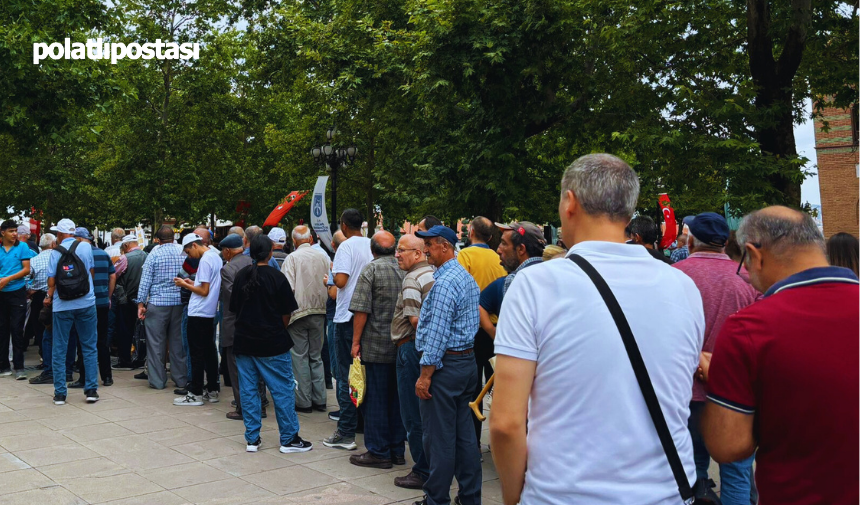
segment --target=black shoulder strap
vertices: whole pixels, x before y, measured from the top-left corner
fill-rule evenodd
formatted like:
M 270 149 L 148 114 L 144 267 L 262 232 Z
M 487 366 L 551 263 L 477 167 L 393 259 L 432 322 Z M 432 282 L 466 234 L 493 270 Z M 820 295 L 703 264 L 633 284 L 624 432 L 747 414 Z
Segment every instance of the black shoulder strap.
M 593 282 L 608 308 L 618 328 L 633 369 L 661 443 L 675 478 L 681 496 L 685 503 L 691 503 L 694 495 L 689 483 L 660 406 L 646 367 L 631 329 L 622 310 L 610 288 L 603 278 L 589 262 L 577 254 L 573 254 L 568 257 L 581 268 Z
M 74 254 L 75 254 L 75 251 L 78 246 L 80 242 L 79 241 L 75 241 L 72 245 L 69 250 L 69 253 Z

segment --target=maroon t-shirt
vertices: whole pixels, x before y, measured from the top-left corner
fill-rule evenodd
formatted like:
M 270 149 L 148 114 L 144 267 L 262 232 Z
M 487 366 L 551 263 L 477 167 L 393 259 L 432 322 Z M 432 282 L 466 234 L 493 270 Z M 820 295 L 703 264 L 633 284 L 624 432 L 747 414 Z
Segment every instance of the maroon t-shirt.
M 755 416 L 754 433 L 758 445 L 756 477 L 761 505 L 857 504 L 860 499 L 860 465 L 858 459 L 860 421 L 858 414 L 860 363 L 860 332 L 857 327 L 860 316 L 860 290 L 853 272 L 837 267 L 809 269 L 780 282 L 769 290 L 766 297 L 727 319 L 716 342 L 709 372 L 708 399 L 721 406 Z

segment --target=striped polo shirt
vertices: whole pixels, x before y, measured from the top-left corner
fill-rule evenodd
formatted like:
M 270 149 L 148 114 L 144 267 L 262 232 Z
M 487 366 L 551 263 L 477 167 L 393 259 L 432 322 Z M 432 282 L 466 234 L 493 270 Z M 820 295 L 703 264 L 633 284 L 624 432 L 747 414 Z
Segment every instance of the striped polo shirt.
M 419 317 L 421 306 L 434 284 L 433 269 L 425 260 L 414 265 L 404 278 L 401 291 L 396 303 L 394 315 L 391 325 L 391 338 L 395 342 L 405 338 L 414 337 L 416 331 L 409 320 L 410 317 Z
M 109 279 L 110 275 L 115 273 L 115 268 L 107 252 L 101 249 L 93 247 L 92 251 L 94 266 L 93 286 L 96 299 L 96 307 L 103 307 L 109 305 Z

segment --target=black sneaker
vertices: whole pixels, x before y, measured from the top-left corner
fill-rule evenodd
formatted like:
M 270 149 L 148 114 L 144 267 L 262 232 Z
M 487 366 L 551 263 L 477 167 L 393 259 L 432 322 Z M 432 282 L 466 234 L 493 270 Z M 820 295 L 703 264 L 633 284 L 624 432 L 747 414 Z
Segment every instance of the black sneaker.
M 326 405 L 324 404 L 320 405 L 314 404 L 312 404 L 313 411 L 314 410 L 321 412 L 326 412 Z
M 134 367 L 130 364 L 117 363 L 117 364 L 111 366 L 112 371 L 113 370 L 122 371 L 130 371 L 135 369 L 135 367 Z
M 146 372 L 145 371 L 134 375 L 134 379 L 144 380 L 148 380 L 148 376 Z
M 296 406 L 294 411 L 301 413 L 312 413 L 314 408 L 310 407 L 302 407 Z
M 95 403 L 99 400 L 99 396 L 96 390 L 92 389 L 85 391 L 86 401 L 86 402 L 91 404 Z
M 53 377 L 52 373 L 48 372 L 42 372 L 40 375 L 30 378 L 29 381 L 30 384 L 38 385 L 43 384 L 53 384 Z
M 174 389 L 174 394 L 179 396 L 183 396 L 187 395 L 188 391 L 187 388 L 178 388 Z
M 280 446 L 280 453 L 292 453 L 307 452 L 312 450 L 313 444 L 310 442 L 303 440 L 297 433 L 292 440 L 288 444 Z
M 249 452 L 258 452 L 259 448 L 261 444 L 261 440 L 259 437 L 255 442 L 246 444 L 246 451 Z
M 109 376 L 104 379 L 103 384 L 105 386 L 112 386 L 114 383 L 113 378 Z
M 55 405 L 64 405 L 66 402 L 66 395 L 55 394 L 53 398 L 53 401 Z

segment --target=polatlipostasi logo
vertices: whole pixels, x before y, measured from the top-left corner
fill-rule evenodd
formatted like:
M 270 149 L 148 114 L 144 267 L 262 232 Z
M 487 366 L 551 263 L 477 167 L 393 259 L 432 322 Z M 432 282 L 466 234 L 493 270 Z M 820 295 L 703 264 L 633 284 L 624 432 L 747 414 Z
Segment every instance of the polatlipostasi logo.
M 49 58 L 53 60 L 65 59 L 78 60 L 86 59 L 95 60 L 110 60 L 112 64 L 116 64 L 118 60 L 127 58 L 134 60 L 140 59 L 149 60 L 153 59 L 164 60 L 199 60 L 199 44 L 188 42 L 183 43 L 167 42 L 157 39 L 153 42 L 140 43 L 134 42 L 127 44 L 119 42 L 105 42 L 103 38 L 89 39 L 85 42 L 72 42 L 69 38 L 65 38 L 64 42 L 44 43 L 33 43 L 33 63 L 38 65 L 43 60 Z

